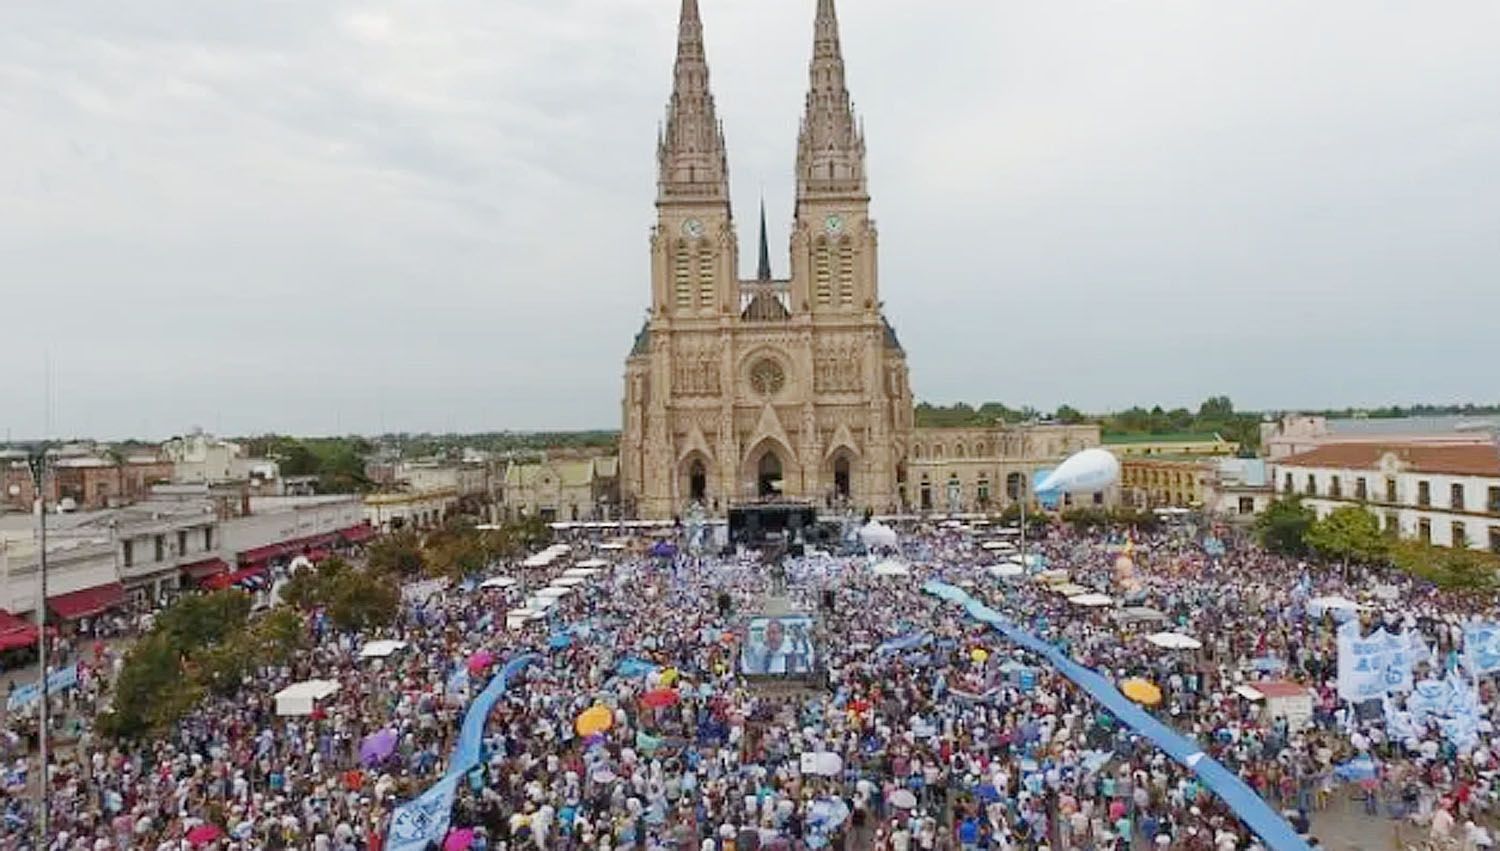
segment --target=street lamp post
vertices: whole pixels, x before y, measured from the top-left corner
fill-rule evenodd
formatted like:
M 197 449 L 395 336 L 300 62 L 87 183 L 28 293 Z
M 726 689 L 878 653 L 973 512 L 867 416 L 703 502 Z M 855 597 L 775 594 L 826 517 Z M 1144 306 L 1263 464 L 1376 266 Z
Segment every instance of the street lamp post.
M 49 758 L 50 702 L 48 693 L 47 610 L 47 555 L 46 486 L 51 467 L 47 448 L 44 446 L 32 453 L 28 459 L 36 500 L 38 521 L 39 557 L 38 639 L 39 689 L 39 747 L 40 777 L 38 785 L 38 824 L 40 836 L 39 847 L 46 848 L 48 840 L 49 800 Z

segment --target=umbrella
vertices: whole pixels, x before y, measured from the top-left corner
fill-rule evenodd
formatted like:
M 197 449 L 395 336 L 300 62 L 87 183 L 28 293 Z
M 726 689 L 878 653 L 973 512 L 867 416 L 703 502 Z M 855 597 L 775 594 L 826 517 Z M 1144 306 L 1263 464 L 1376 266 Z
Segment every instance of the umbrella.
M 917 804 L 915 796 L 909 789 L 898 789 L 891 794 L 890 798 L 890 802 L 893 807 L 910 810 L 915 808 Z
M 485 671 L 494 661 L 494 655 L 489 651 L 480 650 L 471 656 L 467 662 L 467 668 L 471 674 L 479 674 Z
M 669 688 L 660 688 L 644 693 L 640 699 L 641 705 L 647 708 L 654 709 L 666 708 L 675 704 L 681 699 L 677 691 Z
M 863 713 L 868 711 L 872 708 L 872 704 L 867 700 L 862 698 L 858 698 L 848 703 L 848 709 L 853 712 L 858 713 Z
M 443 851 L 467 851 L 473 843 L 475 832 L 472 828 L 464 828 L 451 831 L 444 840 Z
M 608 730 L 612 727 L 614 718 L 610 709 L 602 705 L 596 705 L 582 712 L 576 720 L 575 727 L 579 735 L 585 737 Z
M 990 802 L 998 801 L 1002 798 L 995 786 L 991 784 L 986 784 L 979 787 L 976 791 L 976 795 L 981 801 Z
M 1178 633 L 1168 632 L 1158 632 L 1147 637 L 1148 641 L 1154 645 L 1167 649 L 1176 650 L 1194 650 L 1201 649 L 1202 645 L 1200 641 L 1189 636 Z
M 385 761 L 395 750 L 398 740 L 398 736 L 395 730 L 387 728 L 376 732 L 366 737 L 362 742 L 360 748 L 361 761 L 366 765 L 373 767 Z
M 188 842 L 195 847 L 205 845 L 220 838 L 223 834 L 220 828 L 212 824 L 203 824 L 190 829 L 186 835 Z
M 1143 705 L 1152 706 L 1160 703 L 1162 699 L 1162 693 L 1159 687 L 1149 681 L 1138 678 L 1132 678 L 1121 683 L 1120 690 L 1128 698 Z
M 1371 779 L 1377 776 L 1378 770 L 1376 763 L 1367 755 L 1363 755 L 1343 764 L 1336 766 L 1334 772 L 1335 776 L 1341 780 L 1354 782 Z
M 989 652 L 985 649 L 976 647 L 970 651 L 970 659 L 976 663 L 984 663 L 989 657 Z
M 651 555 L 660 558 L 669 558 L 677 555 L 677 547 L 672 543 L 665 540 L 661 540 L 651 547 Z

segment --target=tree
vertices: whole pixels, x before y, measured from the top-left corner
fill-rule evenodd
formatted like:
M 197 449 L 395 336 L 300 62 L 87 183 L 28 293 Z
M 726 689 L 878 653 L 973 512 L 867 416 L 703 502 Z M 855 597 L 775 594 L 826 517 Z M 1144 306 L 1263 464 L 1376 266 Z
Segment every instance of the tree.
M 1467 548 L 1443 548 L 1415 541 L 1400 541 L 1391 545 L 1392 561 L 1402 570 L 1433 583 L 1446 590 L 1470 593 L 1492 593 L 1500 582 L 1500 557 Z
M 101 715 L 99 723 L 102 732 L 119 738 L 136 738 L 155 733 L 163 733 L 179 718 L 191 709 L 202 695 L 202 688 L 184 673 L 185 655 L 169 635 L 156 631 L 142 638 L 127 652 L 124 665 L 115 684 L 110 711 Z
M 1204 401 L 1200 406 L 1197 417 L 1202 420 L 1221 422 L 1231 420 L 1235 415 L 1234 405 L 1228 396 L 1213 396 Z
M 1273 552 L 1285 555 L 1300 556 L 1307 552 L 1306 534 L 1316 518 L 1313 511 L 1302 504 L 1300 497 L 1294 496 L 1273 501 L 1256 520 L 1256 531 L 1262 545 Z
M 365 571 L 349 570 L 341 573 L 330 582 L 327 610 L 329 617 L 336 628 L 348 631 L 365 630 L 388 625 L 394 621 L 399 611 L 400 592 L 394 585 Z
M 1081 412 L 1069 405 L 1064 404 L 1057 409 L 1054 415 L 1054 419 L 1058 422 L 1065 425 L 1076 425 L 1084 422 L 1086 418 Z
M 1345 506 L 1334 510 L 1325 517 L 1312 523 L 1305 531 L 1304 543 L 1323 558 L 1344 563 L 1372 564 L 1384 560 L 1389 553 L 1389 542 L 1382 532 L 1379 522 L 1373 513 L 1360 506 Z
M 380 573 L 393 575 L 400 579 L 414 578 L 423 572 L 425 559 L 420 540 L 415 532 L 403 531 L 395 534 L 386 536 L 372 543 L 368 549 L 368 564 L 371 569 Z
M 244 627 L 251 610 L 252 602 L 248 594 L 236 589 L 228 589 L 209 594 L 184 596 L 169 608 L 159 614 L 156 619 L 155 631 L 167 637 L 175 648 L 185 654 L 202 647 L 215 645 Z

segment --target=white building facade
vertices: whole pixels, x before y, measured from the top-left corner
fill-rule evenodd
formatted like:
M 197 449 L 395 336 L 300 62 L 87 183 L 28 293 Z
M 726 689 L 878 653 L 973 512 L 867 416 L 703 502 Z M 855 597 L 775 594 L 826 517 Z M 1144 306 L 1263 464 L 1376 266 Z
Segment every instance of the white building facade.
M 1272 462 L 1272 479 L 1278 497 L 1298 495 L 1321 517 L 1344 505 L 1364 505 L 1380 518 L 1382 529 L 1397 531 L 1401 537 L 1447 547 L 1461 546 L 1500 553 L 1500 446 L 1476 443 L 1440 445 L 1417 442 L 1381 445 L 1368 443 L 1328 444 Z

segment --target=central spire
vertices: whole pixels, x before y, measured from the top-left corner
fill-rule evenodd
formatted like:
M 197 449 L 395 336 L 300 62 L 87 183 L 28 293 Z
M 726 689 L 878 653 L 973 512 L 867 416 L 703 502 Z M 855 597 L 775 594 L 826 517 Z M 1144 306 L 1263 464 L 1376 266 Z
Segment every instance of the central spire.
M 846 81 L 834 0 L 818 0 L 813 55 L 810 67 L 810 86 L 800 132 L 798 151 L 798 196 L 864 196 L 865 188 L 863 135 L 856 121 Z
M 674 69 L 674 86 L 659 144 L 659 202 L 678 200 L 700 201 L 707 200 L 727 201 L 729 197 L 727 158 L 722 130 L 709 84 L 709 74 L 697 0 L 683 0 L 680 14 L 677 53 Z
M 757 280 L 763 282 L 770 282 L 773 278 L 768 245 L 764 198 L 762 198 L 760 204 L 759 262 Z

